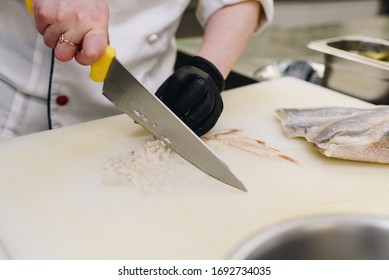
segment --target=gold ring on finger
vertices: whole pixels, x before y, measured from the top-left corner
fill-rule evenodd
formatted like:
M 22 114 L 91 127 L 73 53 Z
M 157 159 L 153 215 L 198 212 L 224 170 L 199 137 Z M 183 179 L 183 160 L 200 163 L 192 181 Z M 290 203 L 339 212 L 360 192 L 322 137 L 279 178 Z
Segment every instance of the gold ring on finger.
M 71 46 L 73 46 L 77 47 L 79 45 L 75 43 L 70 41 L 65 38 L 64 34 L 63 32 L 59 38 L 59 42 L 60 44 L 65 43 Z

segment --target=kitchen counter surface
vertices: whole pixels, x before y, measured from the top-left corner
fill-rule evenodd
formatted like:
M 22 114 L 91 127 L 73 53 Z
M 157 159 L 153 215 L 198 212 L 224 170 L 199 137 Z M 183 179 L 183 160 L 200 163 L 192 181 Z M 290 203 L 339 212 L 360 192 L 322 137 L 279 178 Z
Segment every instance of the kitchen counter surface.
M 241 57 L 233 68 L 234 72 L 250 77 L 254 78 L 254 72 L 262 66 L 281 60 L 306 60 L 319 63 L 323 63 L 323 57 L 321 53 L 308 49 L 305 45 L 311 41 L 346 35 L 361 35 L 385 39 L 389 39 L 389 16 L 378 16 L 371 18 L 363 18 L 356 20 L 350 20 L 329 25 L 294 29 L 276 29 L 271 26 L 261 34 L 253 37 Z M 194 54 L 200 45 L 201 41 L 201 37 L 189 37 L 178 39 L 178 47 L 180 51 L 189 54 Z

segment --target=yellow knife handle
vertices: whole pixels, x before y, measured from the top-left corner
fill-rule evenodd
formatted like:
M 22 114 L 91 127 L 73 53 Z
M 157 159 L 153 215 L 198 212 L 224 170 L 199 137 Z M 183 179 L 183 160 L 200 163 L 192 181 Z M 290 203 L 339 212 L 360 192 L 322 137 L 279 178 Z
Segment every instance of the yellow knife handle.
M 105 79 L 107 75 L 110 68 L 112 62 L 116 55 L 116 51 L 114 48 L 107 45 L 104 53 L 102 57 L 95 63 L 91 65 L 91 69 L 90 74 L 91 79 L 96 82 L 103 82 Z
M 34 13 L 33 6 L 33 0 L 25 0 L 25 4 L 27 8 L 28 11 L 32 14 Z

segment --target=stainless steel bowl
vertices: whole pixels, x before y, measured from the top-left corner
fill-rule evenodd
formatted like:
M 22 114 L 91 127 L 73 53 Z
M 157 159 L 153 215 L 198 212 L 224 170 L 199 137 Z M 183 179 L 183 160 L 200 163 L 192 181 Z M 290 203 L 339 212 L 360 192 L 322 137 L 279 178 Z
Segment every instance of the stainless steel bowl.
M 299 60 L 281 60 L 261 67 L 254 72 L 253 77 L 260 82 L 265 81 L 269 81 L 278 78 L 286 76 L 291 76 L 314 83 L 320 84 L 323 77 L 324 71 L 324 66 L 325 65 L 309 61 Z
M 389 41 L 380 39 L 361 36 L 345 36 L 310 42 L 307 46 L 314 50 L 324 53 L 325 69 L 322 85 L 337 91 L 348 94 L 366 101 L 378 104 L 389 104 L 389 61 L 382 61 L 362 54 L 368 52 L 379 52 L 389 54 Z
M 232 259 L 272 260 L 368 260 L 389 259 L 389 219 L 366 217 L 335 216 L 331 217 L 319 217 L 307 218 L 293 221 L 276 226 L 257 234 L 245 243 L 232 255 Z

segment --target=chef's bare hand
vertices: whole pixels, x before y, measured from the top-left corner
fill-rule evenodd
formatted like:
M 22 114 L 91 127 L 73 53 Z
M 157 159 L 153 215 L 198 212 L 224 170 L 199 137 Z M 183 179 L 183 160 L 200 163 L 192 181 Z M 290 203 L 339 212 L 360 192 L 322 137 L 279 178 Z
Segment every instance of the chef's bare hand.
M 168 107 L 190 128 L 199 136 L 203 135 L 207 132 L 215 125 L 221 114 L 223 109 L 223 104 L 221 96 L 221 92 L 224 87 L 224 80 L 221 74 L 213 64 L 206 60 L 200 57 L 193 57 L 189 64 L 179 69 L 166 80 L 156 92 L 156 96 L 160 98 L 163 103 Z
M 75 58 L 77 62 L 83 65 L 90 65 L 94 63 L 103 55 L 105 48 L 108 43 L 108 21 L 109 13 L 107 0 L 45 0 L 34 0 L 33 4 L 36 26 L 39 33 L 43 35 L 45 44 L 49 47 L 55 49 L 55 55 L 58 60 L 63 61 L 68 61 Z M 62 33 L 65 39 L 78 45 L 76 46 L 58 42 Z

